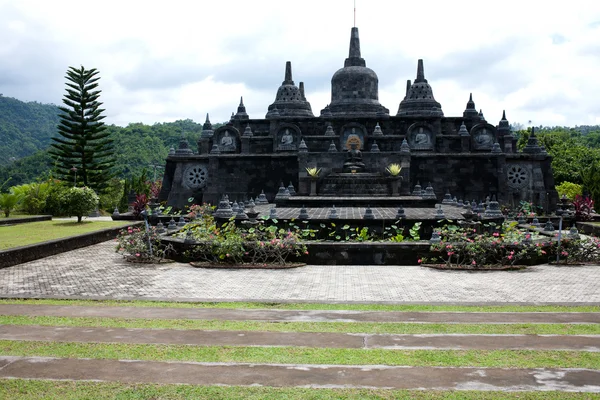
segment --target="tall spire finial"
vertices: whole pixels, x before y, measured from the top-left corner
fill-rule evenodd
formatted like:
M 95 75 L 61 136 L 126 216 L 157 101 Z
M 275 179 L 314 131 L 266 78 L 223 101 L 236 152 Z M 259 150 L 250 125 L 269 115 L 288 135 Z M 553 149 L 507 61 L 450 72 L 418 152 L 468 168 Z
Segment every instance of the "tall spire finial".
M 359 28 L 353 27 L 351 31 L 351 38 L 349 52 L 349 58 L 361 58 L 360 45 L 358 30 L 358 29 Z
M 503 122 L 505 120 L 507 120 L 505 112 L 505 110 L 503 110 L 502 118 Z
M 239 107 L 244 107 L 243 100 L 243 96 L 240 97 L 240 102 Z
M 418 60 L 417 76 L 415 82 L 421 82 L 425 81 L 426 82 L 424 75 L 424 71 L 423 60 L 421 59 Z
M 285 74 L 285 78 L 283 84 L 292 84 L 293 86 L 292 72 L 291 61 L 287 61 L 286 64 Z

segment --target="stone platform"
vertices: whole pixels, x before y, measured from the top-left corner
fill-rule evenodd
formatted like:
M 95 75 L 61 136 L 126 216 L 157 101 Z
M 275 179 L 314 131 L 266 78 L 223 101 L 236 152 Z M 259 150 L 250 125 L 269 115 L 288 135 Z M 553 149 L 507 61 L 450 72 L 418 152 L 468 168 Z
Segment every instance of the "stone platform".
M 419 196 L 322 196 L 293 196 L 287 199 L 276 200 L 277 206 L 297 208 L 304 206 L 311 208 L 336 206 L 336 208 L 341 207 L 351 208 L 380 207 L 394 208 L 394 214 L 400 204 L 405 208 L 412 208 L 427 209 L 435 214 L 435 204 L 439 202 L 435 198 L 429 199 L 423 198 Z M 457 210 L 461 209 L 455 207 Z
M 361 206 L 350 207 L 338 206 L 344 203 L 334 202 L 336 198 L 326 198 L 332 201 L 330 206 L 318 206 L 312 207 L 307 205 L 306 209 L 310 220 L 329 220 L 330 207 L 335 204 L 339 219 L 362 220 L 367 207 Z M 293 205 L 281 205 L 277 204 L 259 205 L 255 207 L 256 211 L 260 212 L 259 217 L 268 216 L 272 207 L 276 206 L 277 219 L 291 219 L 298 218 L 301 208 L 304 203 L 294 201 Z M 437 221 L 441 219 L 436 213 L 436 208 L 415 207 L 417 208 L 404 208 L 406 220 L 413 221 L 420 220 Z M 388 207 L 379 207 L 371 206 L 375 220 L 382 220 L 397 221 L 396 215 L 399 206 L 390 204 Z M 442 208 L 446 219 L 454 220 L 463 218 L 461 214 L 466 209 L 453 206 L 442 205 Z M 299 196 L 292 199 L 304 199 Z M 394 198 L 385 198 L 391 202 Z M 366 200 L 371 198 L 363 198 Z

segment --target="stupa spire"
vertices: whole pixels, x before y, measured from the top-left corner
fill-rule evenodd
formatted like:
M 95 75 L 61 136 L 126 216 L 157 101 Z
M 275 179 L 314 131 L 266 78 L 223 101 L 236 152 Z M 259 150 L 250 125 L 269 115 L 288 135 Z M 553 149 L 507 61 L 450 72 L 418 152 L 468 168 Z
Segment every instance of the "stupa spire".
M 235 114 L 234 119 L 241 120 L 248 120 L 249 118 L 248 113 L 247 115 L 246 109 L 243 102 L 243 96 L 241 96 L 240 99 L 240 103 L 237 109 L 237 113 Z
M 360 66 L 364 67 L 366 66 L 366 62 L 361 56 L 359 35 L 357 26 L 351 29 L 351 34 L 349 50 L 349 57 L 345 60 L 344 67 L 356 66 Z
M 351 31 L 351 37 L 349 51 L 349 58 L 359 58 L 361 57 L 359 36 L 357 27 L 353 27 Z
M 418 63 L 417 72 L 417 76 L 415 80 L 415 83 L 422 82 L 427 82 L 426 78 L 425 80 L 424 71 L 423 60 L 419 58 Z
M 409 93 L 411 86 L 411 80 L 409 80 L 411 79 L 407 80 L 406 86 L 405 99 L 406 99 Z
M 463 117 L 466 118 L 475 118 L 473 119 L 479 118 L 479 114 L 475 106 L 473 99 L 472 93 L 470 93 L 468 102 L 467 103 L 465 111 L 463 113 Z
M 292 70 L 291 61 L 287 61 L 286 63 L 285 74 L 284 82 L 281 84 L 287 84 L 294 85 L 294 83 L 292 77 Z

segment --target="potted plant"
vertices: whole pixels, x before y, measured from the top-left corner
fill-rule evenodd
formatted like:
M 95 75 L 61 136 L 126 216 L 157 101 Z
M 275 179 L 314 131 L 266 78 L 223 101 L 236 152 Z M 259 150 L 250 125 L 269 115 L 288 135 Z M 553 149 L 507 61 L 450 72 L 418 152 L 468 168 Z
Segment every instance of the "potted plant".
M 391 177 L 392 178 L 391 183 L 392 195 L 398 195 L 399 191 L 400 181 L 402 177 L 400 175 L 402 168 L 399 163 L 392 163 L 387 166 L 386 171 Z
M 321 171 L 321 169 L 316 167 L 307 167 L 305 168 L 310 178 L 311 187 L 310 190 L 310 196 L 316 196 L 317 194 L 317 180 Z

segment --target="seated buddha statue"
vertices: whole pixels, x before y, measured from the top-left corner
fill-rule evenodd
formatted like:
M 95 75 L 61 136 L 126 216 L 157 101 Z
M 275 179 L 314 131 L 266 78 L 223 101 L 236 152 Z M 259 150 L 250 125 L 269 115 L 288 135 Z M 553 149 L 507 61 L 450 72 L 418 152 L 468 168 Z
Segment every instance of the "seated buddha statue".
M 366 170 L 366 166 L 362 161 L 362 155 L 360 151 L 357 147 L 356 143 L 351 143 L 351 149 L 347 151 L 346 160 L 343 165 L 343 172 L 363 172 Z

